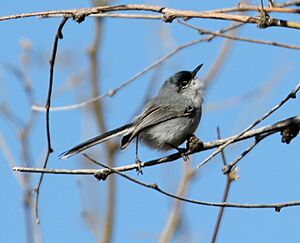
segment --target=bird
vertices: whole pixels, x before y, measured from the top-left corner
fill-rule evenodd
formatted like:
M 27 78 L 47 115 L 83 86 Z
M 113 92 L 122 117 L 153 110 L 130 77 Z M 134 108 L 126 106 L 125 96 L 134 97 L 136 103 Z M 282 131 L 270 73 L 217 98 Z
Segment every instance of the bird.
M 134 118 L 132 122 L 92 138 L 84 142 L 79 144 L 64 152 L 58 157 L 61 159 L 66 159 L 89 148 L 118 136 L 122 136 L 119 147 L 123 150 L 131 143 L 133 139 L 136 139 L 136 162 L 140 163 L 138 156 L 138 142 L 141 141 L 153 149 L 165 151 L 173 149 L 180 151 L 179 146 L 187 140 L 194 133 L 198 126 L 202 115 L 202 107 L 205 85 L 203 81 L 199 79 L 196 75 L 204 64 L 200 64 L 192 71 L 181 71 L 177 72 L 171 76 L 164 82 L 157 95 L 146 103 L 141 113 Z

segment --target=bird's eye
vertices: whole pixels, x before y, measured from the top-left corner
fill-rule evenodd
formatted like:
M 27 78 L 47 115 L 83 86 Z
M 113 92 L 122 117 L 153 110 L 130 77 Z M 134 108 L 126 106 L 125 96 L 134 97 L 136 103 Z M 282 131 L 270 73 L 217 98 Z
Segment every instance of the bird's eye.
M 180 85 L 180 88 L 186 88 L 189 84 L 189 82 L 187 81 L 182 81 Z

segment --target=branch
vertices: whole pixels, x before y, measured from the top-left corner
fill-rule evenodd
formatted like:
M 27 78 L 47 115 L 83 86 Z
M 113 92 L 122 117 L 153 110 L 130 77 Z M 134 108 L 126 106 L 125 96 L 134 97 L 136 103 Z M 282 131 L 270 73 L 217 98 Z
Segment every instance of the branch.
M 291 127 L 300 127 L 300 115 L 298 115 L 278 122 L 274 124 L 251 130 L 245 133 L 241 136 L 234 140 L 234 143 L 243 140 L 251 138 L 251 137 L 268 136 L 277 132 L 281 132 Z M 96 176 L 101 179 L 106 179 L 109 175 L 113 173 L 111 170 L 105 169 L 99 169 L 101 170 L 93 169 L 79 169 L 75 170 L 61 169 L 32 168 L 22 167 L 14 167 L 13 170 L 20 172 L 40 173 L 59 174 L 82 175 L 92 175 Z M 160 158 L 141 163 L 141 167 L 147 167 L 169 162 L 174 161 L 182 157 L 182 153 L 176 153 Z M 204 143 L 201 151 L 212 149 L 220 146 L 237 137 L 237 135 L 209 142 Z M 113 169 L 121 172 L 126 171 L 133 170 L 137 169 L 139 165 L 138 166 L 136 163 L 127 165 L 123 166 L 115 167 Z M 188 155 L 193 154 L 199 151 L 188 151 L 184 154 Z
M 15 169 L 16 162 L 15 164 L 16 159 L 15 159 L 13 154 L 8 145 L 4 136 L 0 130 L 0 151 L 1 151 L 4 158 L 8 163 L 9 167 L 13 169 L 14 167 Z M 24 180 L 22 176 L 14 173 L 12 174 L 15 176 L 16 180 L 20 186 L 23 190 L 26 189 L 24 184 Z
M 115 95 L 115 94 L 146 73 L 164 62 L 171 57 L 180 51 L 184 49 L 202 42 L 206 42 L 211 41 L 216 37 L 213 35 L 209 35 L 206 37 L 202 37 L 198 39 L 191 41 L 185 43 L 176 47 L 176 48 L 157 60 L 150 65 L 145 68 L 141 71 L 137 73 L 131 78 L 124 83 L 119 86 L 115 88 L 110 90 L 104 94 L 93 98 L 86 101 L 81 102 L 77 104 L 65 106 L 56 107 L 52 107 L 51 106 L 50 111 L 63 111 L 82 108 L 90 104 L 106 97 L 111 97 Z M 232 26 L 225 28 L 219 30 L 219 33 L 224 33 L 240 27 L 243 24 L 237 24 Z M 37 105 L 33 105 L 32 110 L 40 112 L 45 112 L 45 107 Z
M 167 242 L 171 242 L 173 236 L 177 233 L 182 220 L 182 206 L 182 201 L 177 200 L 175 201 L 174 199 L 174 204 L 173 204 L 167 219 L 167 221 L 159 237 L 159 242 L 162 243 Z M 183 163 L 183 174 L 175 194 L 181 196 L 179 197 L 184 197 L 184 196 L 187 192 L 188 187 L 195 176 L 195 169 L 191 168 L 191 163 Z
M 56 36 L 55 37 L 52 51 L 52 55 L 49 64 L 50 62 L 50 70 L 49 83 L 47 99 L 46 104 L 46 129 L 47 147 L 47 151 L 45 159 L 43 164 L 43 168 L 47 168 L 47 163 L 50 155 L 53 151 L 51 144 L 50 130 L 49 119 L 49 111 L 51 104 L 51 97 L 52 93 L 53 79 L 54 67 L 57 50 L 58 44 L 58 40 L 63 38 L 62 31 L 63 28 L 68 19 L 68 18 L 64 17 L 61 22 L 57 30 Z M 38 223 L 40 222 L 39 217 L 38 207 L 39 197 L 39 193 L 44 174 L 45 173 L 42 173 L 39 179 L 37 187 L 35 188 L 36 196 L 35 208 L 36 218 L 36 222 Z
M 211 11 L 211 12 L 216 13 L 221 13 L 236 12 L 255 11 L 259 11 L 263 10 L 261 6 L 258 6 L 248 5 L 244 3 L 240 3 L 238 7 L 227 8 L 216 10 Z M 296 9 L 279 7 L 263 7 L 263 9 L 264 11 L 269 12 L 288 13 L 293 13 L 298 14 L 300 13 L 300 9 Z
M 178 20 L 178 24 L 179 23 L 183 25 L 196 30 L 201 34 L 207 34 L 211 35 L 225 38 L 244 42 L 248 42 L 258 44 L 268 45 L 285 48 L 292 49 L 300 50 L 300 46 L 296 45 L 291 45 L 277 42 L 273 41 L 269 41 L 259 40 L 247 38 L 239 37 L 222 33 L 218 32 L 215 32 L 203 29 L 200 28 L 184 22 Z
M 233 137 L 225 143 L 219 147 L 209 156 L 199 164 L 198 165 L 197 167 L 199 168 L 206 164 L 207 162 L 220 152 L 226 147 L 237 140 L 242 136 L 265 119 L 277 110 L 289 100 L 289 99 L 296 98 L 296 93 L 299 91 L 300 87 L 300 83 L 298 83 L 298 85 L 282 100 L 276 105 L 268 112 L 261 117 L 252 124 L 245 129 L 239 134 Z
M 161 15 L 160 17 L 166 22 L 171 22 L 177 18 L 185 18 L 183 19 L 195 18 L 214 19 L 235 21 L 245 23 L 257 24 L 261 21 L 260 17 L 256 17 L 223 13 L 218 10 L 200 12 L 198 11 L 185 10 L 181 10 L 158 6 L 141 4 L 130 4 L 126 5 L 106 6 L 78 9 L 60 10 L 48 11 L 29 13 L 6 16 L 0 17 L 0 21 L 12 19 L 24 18 L 33 17 L 63 17 L 72 18 L 78 22 L 84 21 L 85 17 L 92 16 L 97 16 L 101 17 L 103 13 L 119 11 L 140 11 L 153 12 Z M 266 27 L 278 26 L 283 27 L 300 29 L 300 22 L 295 22 L 270 18 L 267 23 Z M 274 10 L 278 10 L 282 11 L 282 8 L 267 8 L 270 12 Z M 254 10 L 259 11 L 261 8 L 257 6 L 252 6 Z M 239 8 L 234 8 L 238 11 L 242 10 Z M 246 12 L 250 9 L 245 9 Z M 296 10 L 293 12 L 298 13 Z M 145 15 L 144 18 L 148 18 Z
M 278 7 L 283 7 L 294 6 L 298 6 L 300 5 L 300 1 L 298 0 L 291 0 L 293 1 L 289 1 L 280 3 L 276 3 L 275 6 Z
M 222 66 L 225 64 L 227 59 L 230 54 L 230 51 L 233 45 L 233 41 L 229 39 L 225 39 L 223 45 L 222 45 L 220 50 L 217 55 L 214 62 L 210 67 L 203 79 L 203 83 L 207 86 L 213 82 L 213 80 L 217 77 L 218 73 L 222 70 Z M 234 23 L 230 25 L 233 27 L 231 31 L 227 31 L 233 35 L 233 36 L 237 34 L 238 29 L 244 25 L 244 23 Z M 181 23 L 180 19 L 177 22 Z M 215 35 L 208 35 L 216 37 Z M 217 32 L 220 33 L 220 31 Z
M 224 166 L 223 169 L 223 173 L 225 174 L 229 174 L 239 161 L 243 158 L 250 152 L 255 148 L 260 141 L 262 141 L 263 138 L 265 138 L 265 136 L 259 137 L 261 136 L 257 136 L 253 144 L 251 145 L 245 150 L 233 161 L 229 164 Z M 224 151 L 223 149 L 222 153 Z
M 161 189 L 155 184 L 146 184 L 128 176 L 120 172 L 119 168 L 109 168 L 98 170 L 65 170 L 47 169 L 29 168 L 15 167 L 14 169 L 15 171 L 32 172 L 36 172 L 40 173 L 42 170 L 44 174 L 49 172 L 46 171 L 51 171 L 57 174 L 86 174 L 84 175 L 97 173 L 100 171 L 108 171 L 111 173 L 115 173 L 121 175 L 126 178 L 142 186 L 153 189 L 167 196 L 186 202 L 200 205 L 218 207 L 244 208 L 274 208 L 278 212 L 285 207 L 289 207 L 300 206 L 300 201 L 293 201 L 280 203 L 266 204 L 250 204 L 228 203 L 224 203 L 226 202 L 221 203 L 213 202 L 201 201 L 179 197 L 175 195 L 166 192 Z M 102 165 L 106 168 L 108 166 Z M 64 171 L 66 173 L 60 173 Z
M 29 146 L 30 135 L 33 127 L 36 116 L 35 112 L 31 111 L 28 117 L 24 120 L 19 118 L 19 114 L 14 113 L 13 110 L 3 104 L 0 109 L 7 120 L 17 128 L 12 130 L 17 134 L 17 140 L 19 141 L 22 164 L 27 167 L 31 166 L 32 159 Z M 40 230 L 34 222 L 34 215 L 35 213 L 33 209 L 34 205 L 32 198 L 31 174 L 25 174 L 19 175 L 14 173 L 15 178 L 20 180 L 20 184 L 23 190 L 23 195 L 22 202 L 24 210 L 24 214 L 27 242 L 37 242 L 40 237 Z M 30 78 L 29 71 L 30 43 L 27 39 L 20 42 L 22 48 L 21 65 L 19 63 L 6 65 L 7 69 L 15 76 L 17 81 L 21 84 L 23 92 L 30 107 L 34 102 L 34 95 Z M 10 166 L 14 160 L 13 155 L 8 147 L 4 138 L 2 138 L 0 133 L 0 149 Z
M 233 171 L 231 166 L 229 173 L 226 174 L 226 183 L 223 195 L 222 202 L 226 202 L 231 188 L 232 182 L 238 179 L 239 177 L 237 174 L 237 170 L 236 166 L 234 170 Z M 216 223 L 214 229 L 211 241 L 211 243 L 215 243 L 219 232 L 220 227 L 223 217 L 225 208 L 223 207 L 222 206 L 219 210 Z M 221 154 L 223 165 L 225 166 L 227 165 L 227 161 L 225 156 L 225 152 L 223 151 L 222 150 Z M 217 127 L 217 132 L 219 140 L 221 138 L 220 131 L 219 127 Z
M 267 204 L 249 204 L 231 203 L 221 202 L 223 203 L 209 202 L 196 200 L 184 198 L 167 192 L 159 188 L 159 186 L 155 183 L 151 184 L 147 184 L 141 181 L 124 174 L 117 170 L 99 162 L 92 159 L 92 158 L 85 154 L 83 154 L 86 158 L 92 161 L 92 162 L 101 166 L 108 170 L 109 170 L 123 177 L 124 178 L 141 186 L 152 189 L 158 192 L 171 198 L 175 199 L 194 204 L 207 206 L 222 207 L 243 208 L 274 208 L 276 212 L 280 212 L 281 208 L 287 207 L 300 206 L 300 201 L 295 201 L 279 203 Z

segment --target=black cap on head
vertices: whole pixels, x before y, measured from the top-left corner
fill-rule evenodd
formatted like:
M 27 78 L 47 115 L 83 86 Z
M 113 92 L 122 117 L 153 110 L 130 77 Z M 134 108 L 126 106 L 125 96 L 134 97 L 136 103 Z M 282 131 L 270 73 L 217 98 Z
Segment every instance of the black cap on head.
M 195 77 L 197 73 L 203 65 L 204 64 L 199 64 L 192 72 L 190 71 L 181 71 L 176 73 L 172 76 L 170 78 L 170 82 L 176 84 L 176 86 L 180 87 L 182 82 L 186 81 L 190 81 L 191 80 Z
M 192 78 L 194 78 L 199 70 L 200 70 L 203 65 L 204 64 L 201 64 L 199 65 L 191 72 L 192 76 Z

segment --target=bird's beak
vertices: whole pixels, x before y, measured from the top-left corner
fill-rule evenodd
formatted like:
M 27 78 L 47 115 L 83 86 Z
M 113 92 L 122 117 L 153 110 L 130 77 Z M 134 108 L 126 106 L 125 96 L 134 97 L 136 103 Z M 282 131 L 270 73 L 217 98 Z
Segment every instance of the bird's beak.
M 191 73 L 192 73 L 192 78 L 194 78 L 199 70 L 200 70 L 203 65 L 204 64 L 202 64 L 198 65 Z

